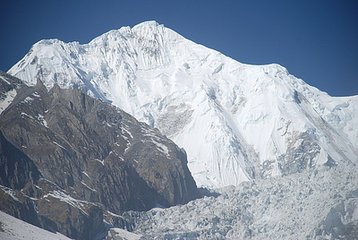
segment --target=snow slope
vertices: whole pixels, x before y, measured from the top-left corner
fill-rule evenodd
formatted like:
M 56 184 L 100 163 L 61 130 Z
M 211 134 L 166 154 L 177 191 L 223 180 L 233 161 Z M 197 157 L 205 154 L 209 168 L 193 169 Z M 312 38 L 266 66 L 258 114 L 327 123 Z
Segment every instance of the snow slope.
M 0 239 L 5 240 L 21 240 L 25 239 L 30 240 L 69 240 L 70 238 L 58 233 L 53 233 L 40 228 L 13 217 L 1 211 L 0 212 Z
M 110 102 L 139 119 L 158 129 L 187 151 L 190 170 L 199 186 L 219 187 L 237 184 L 247 180 L 290 174 L 325 163 L 332 164 L 355 162 L 358 151 L 358 96 L 348 97 L 332 97 L 289 74 L 285 68 L 276 64 L 257 66 L 240 63 L 214 50 L 210 49 L 186 39 L 175 32 L 153 21 L 148 21 L 132 27 L 124 27 L 106 33 L 83 45 L 76 42 L 66 43 L 59 40 L 43 40 L 35 44 L 26 56 L 10 69 L 9 73 L 32 85 L 40 78 L 49 89 L 56 83 L 64 88 L 81 88 L 91 95 Z

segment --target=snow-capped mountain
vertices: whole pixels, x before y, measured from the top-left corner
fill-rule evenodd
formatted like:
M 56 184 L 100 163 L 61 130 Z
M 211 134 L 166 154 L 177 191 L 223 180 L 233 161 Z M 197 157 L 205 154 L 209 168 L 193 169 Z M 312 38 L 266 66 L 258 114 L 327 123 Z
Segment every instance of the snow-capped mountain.
M 43 40 L 35 44 L 26 56 L 10 69 L 9 73 L 23 80 L 30 85 L 35 85 L 37 79 L 41 79 L 49 89 L 56 83 L 62 88 L 81 88 L 91 95 L 114 104 L 139 119 L 158 129 L 187 151 L 190 170 L 199 186 L 220 187 L 238 183 L 247 180 L 294 173 L 321 164 L 335 165 L 356 162 L 358 154 L 358 96 L 348 97 L 332 97 L 289 74 L 285 68 L 276 64 L 256 66 L 240 63 L 214 50 L 210 49 L 186 39 L 176 32 L 150 20 L 132 27 L 124 27 L 106 33 L 83 45 L 76 42 L 66 43 L 59 40 Z

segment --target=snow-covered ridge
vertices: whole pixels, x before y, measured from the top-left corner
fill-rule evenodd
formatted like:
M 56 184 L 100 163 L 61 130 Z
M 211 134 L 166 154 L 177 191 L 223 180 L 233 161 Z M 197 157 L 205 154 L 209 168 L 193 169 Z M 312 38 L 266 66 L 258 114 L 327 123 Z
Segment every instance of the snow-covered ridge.
M 338 98 L 330 96 L 309 85 L 293 76 L 282 66 L 275 64 L 257 66 L 240 63 L 214 50 L 210 49 L 186 39 L 170 29 L 153 21 L 149 21 L 131 27 L 123 27 L 118 30 L 113 30 L 98 37 L 87 44 L 65 43 L 59 40 L 44 40 L 35 44 L 27 55 L 8 71 L 32 86 L 40 78 L 49 89 L 56 83 L 64 88 L 82 88 L 91 95 L 113 103 L 138 119 L 158 128 L 176 143 L 187 151 L 190 169 L 198 185 L 217 187 L 237 184 L 250 179 L 290 174 L 317 165 L 329 162 L 333 164 L 355 162 L 358 154 L 358 132 L 355 127 L 358 123 L 358 96 Z

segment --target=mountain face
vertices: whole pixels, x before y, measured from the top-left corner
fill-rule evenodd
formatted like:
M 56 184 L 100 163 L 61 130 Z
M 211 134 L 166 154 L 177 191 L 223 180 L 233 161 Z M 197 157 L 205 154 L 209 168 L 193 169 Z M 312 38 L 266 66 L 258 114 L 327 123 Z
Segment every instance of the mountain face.
M 0 210 L 38 226 L 53 231 L 57 231 L 69 237 L 77 239 L 91 239 L 105 230 L 104 219 L 109 223 L 121 220 L 115 215 L 127 210 L 147 210 L 159 205 L 166 207 L 187 202 L 198 196 L 196 185 L 187 166 L 186 153 L 158 131 L 137 120 L 111 104 L 93 98 L 75 89 L 60 89 L 56 84 L 50 91 L 39 81 L 32 87 L 21 85 L 21 81 L 6 74 L 0 74 L 1 104 L 8 107 L 0 114 Z
M 345 164 L 357 161 L 358 143 L 358 97 L 332 97 L 324 93 L 289 74 L 286 69 L 276 64 L 257 66 L 242 64 L 220 53 L 190 41 L 171 30 L 155 22 L 144 22 L 132 28 L 124 27 L 106 33 L 83 45 L 76 42 L 66 43 L 59 40 L 43 40 L 35 44 L 24 58 L 7 72 L 23 80 L 29 85 L 35 85 L 37 79 L 42 79 L 47 89 L 57 84 L 62 88 L 71 88 L 80 89 L 97 98 L 109 102 L 159 130 L 188 152 L 188 166 L 199 186 L 219 187 L 237 184 L 246 180 L 288 175 L 324 164 Z

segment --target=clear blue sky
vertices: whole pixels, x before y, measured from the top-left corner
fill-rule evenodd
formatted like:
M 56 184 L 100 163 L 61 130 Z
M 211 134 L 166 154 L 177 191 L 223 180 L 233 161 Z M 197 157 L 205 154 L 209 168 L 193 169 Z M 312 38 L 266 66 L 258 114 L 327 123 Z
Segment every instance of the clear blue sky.
M 85 44 L 95 37 L 111 29 L 117 29 L 123 26 L 132 26 L 145 20 L 155 20 L 176 31 L 185 37 L 221 52 L 241 62 L 255 64 L 278 63 L 286 67 L 289 72 L 333 96 L 358 95 L 358 1 L 338 0 L 248 0 L 244 1 L 224 0 L 188 0 L 174 1 L 168 0 L 118 1 L 35 0 L 2 0 L 0 4 L 1 9 L 0 20 L 0 70 L 6 71 L 26 54 L 32 44 L 43 38 L 56 38 L 66 41 L 78 41 Z

